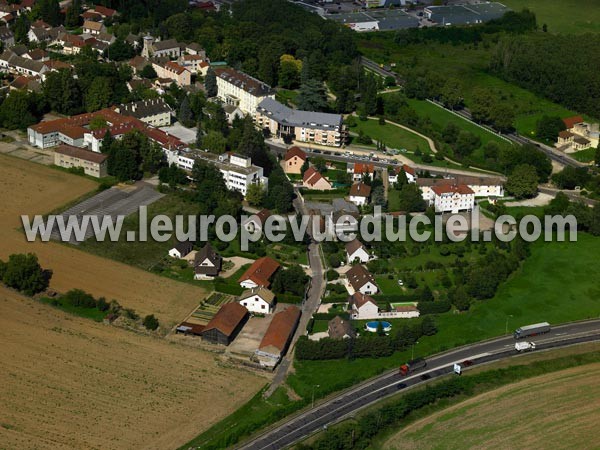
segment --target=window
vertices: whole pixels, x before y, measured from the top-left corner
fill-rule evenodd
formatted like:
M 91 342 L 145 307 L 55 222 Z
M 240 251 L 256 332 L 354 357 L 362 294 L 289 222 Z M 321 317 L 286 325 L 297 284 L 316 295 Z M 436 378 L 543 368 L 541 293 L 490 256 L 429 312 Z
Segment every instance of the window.
M 265 310 L 263 309 L 265 309 L 265 305 L 263 305 L 265 304 L 261 305 L 261 309 Z

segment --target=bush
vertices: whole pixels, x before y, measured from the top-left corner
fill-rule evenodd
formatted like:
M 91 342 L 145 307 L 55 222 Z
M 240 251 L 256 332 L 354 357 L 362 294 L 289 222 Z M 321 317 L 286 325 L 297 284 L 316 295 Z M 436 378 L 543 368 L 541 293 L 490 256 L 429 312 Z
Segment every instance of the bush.
M 93 296 L 79 289 L 74 289 L 69 291 L 65 294 L 63 298 L 65 302 L 72 306 L 76 307 L 89 308 L 95 308 L 97 305 L 97 303 Z
M 1 264 L 2 268 L 0 270 L 2 277 L 1 281 L 7 286 L 20 291 L 28 295 L 33 295 L 43 291 L 48 287 L 50 279 L 52 275 L 52 271 L 42 269 L 35 254 L 16 254 L 10 255 L 8 261 Z
M 339 279 L 340 276 L 338 272 L 334 270 L 330 269 L 329 271 L 328 269 L 326 276 L 327 276 L 327 280 L 331 281 Z
M 143 321 L 143 324 L 146 329 L 154 331 L 155 330 L 159 327 L 159 322 L 157 318 L 153 315 L 152 314 L 146 316 Z
M 451 308 L 451 303 L 448 301 L 437 301 L 433 302 L 424 302 L 418 304 L 418 308 L 421 315 L 436 314 L 448 312 Z

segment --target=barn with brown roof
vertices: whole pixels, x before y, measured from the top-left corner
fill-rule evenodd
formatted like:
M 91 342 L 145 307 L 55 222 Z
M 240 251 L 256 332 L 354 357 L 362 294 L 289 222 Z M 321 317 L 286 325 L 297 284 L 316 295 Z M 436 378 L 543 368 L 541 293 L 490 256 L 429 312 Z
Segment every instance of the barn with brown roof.
M 300 310 L 295 306 L 290 306 L 284 310 L 275 314 L 260 344 L 258 349 L 255 353 L 262 367 L 274 367 L 286 352 L 291 341 L 299 321 L 301 314 Z
M 214 344 L 229 345 L 235 338 L 246 322 L 249 315 L 248 311 L 245 307 L 238 303 L 233 302 L 224 304 L 204 328 L 201 333 L 202 339 Z

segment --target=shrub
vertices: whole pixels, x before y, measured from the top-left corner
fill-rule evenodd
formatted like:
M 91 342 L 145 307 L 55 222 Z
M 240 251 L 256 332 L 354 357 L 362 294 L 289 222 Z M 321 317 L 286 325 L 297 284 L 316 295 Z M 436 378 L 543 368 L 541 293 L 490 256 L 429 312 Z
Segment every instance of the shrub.
M 159 327 L 159 322 L 157 318 L 153 315 L 152 314 L 146 316 L 143 321 L 143 324 L 146 329 L 154 331 L 155 330 Z

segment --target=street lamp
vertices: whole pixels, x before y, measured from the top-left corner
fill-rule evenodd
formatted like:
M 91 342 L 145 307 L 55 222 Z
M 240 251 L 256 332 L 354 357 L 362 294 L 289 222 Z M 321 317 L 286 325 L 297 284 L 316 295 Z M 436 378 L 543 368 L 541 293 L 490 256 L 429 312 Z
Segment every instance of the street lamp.
M 312 394 L 311 409 L 315 408 L 314 407 L 314 402 L 315 388 L 317 388 L 321 386 L 319 385 L 313 385 L 312 390 Z
M 414 351 L 415 345 L 419 343 L 418 341 L 412 344 L 412 347 L 411 360 L 414 360 Z
M 512 315 L 508 315 L 506 319 L 505 332 L 505 334 L 508 334 L 508 324 L 509 318 L 510 318 L 514 317 Z

